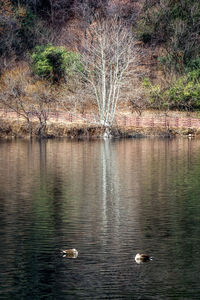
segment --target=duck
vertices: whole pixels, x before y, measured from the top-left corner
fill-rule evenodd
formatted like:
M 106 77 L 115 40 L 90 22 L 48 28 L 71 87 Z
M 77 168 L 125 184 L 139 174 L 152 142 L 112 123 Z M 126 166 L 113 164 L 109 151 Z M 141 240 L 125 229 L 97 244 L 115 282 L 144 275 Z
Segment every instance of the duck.
M 148 256 L 150 255 L 137 253 L 135 257 L 135 261 L 138 263 L 146 262 L 152 260 L 152 257 Z
M 78 256 L 78 251 L 74 248 L 72 249 L 62 250 L 61 252 L 63 255 L 63 257 L 73 258 L 77 258 Z

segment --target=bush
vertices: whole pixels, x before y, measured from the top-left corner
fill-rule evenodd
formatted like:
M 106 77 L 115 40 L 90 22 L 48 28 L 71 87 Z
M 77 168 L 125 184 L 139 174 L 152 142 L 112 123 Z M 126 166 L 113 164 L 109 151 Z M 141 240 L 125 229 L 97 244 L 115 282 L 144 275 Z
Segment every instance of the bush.
M 189 111 L 195 109 L 200 110 L 200 84 L 197 78 L 198 74 L 196 75 L 194 70 L 181 77 L 166 88 L 162 88 L 161 86 L 157 85 L 152 85 L 150 81 L 146 78 L 143 82 L 143 86 L 146 88 L 149 103 L 151 107 L 159 109 L 177 109 Z
M 195 70 L 200 69 L 200 57 L 196 57 L 196 58 L 192 60 L 187 63 L 187 68 L 188 66 L 189 70 Z
M 33 62 L 33 67 L 34 73 L 43 78 L 57 82 L 68 77 L 74 76 L 77 72 L 82 71 L 82 66 L 80 60 L 80 56 L 78 53 L 66 51 L 65 47 L 57 47 L 49 45 L 43 46 L 37 46 L 32 56 Z
M 190 77 L 191 80 L 199 80 L 200 78 L 200 57 L 196 57 L 198 58 L 192 60 L 188 62 L 187 63 L 186 70 L 190 73 L 188 73 Z
M 180 109 L 188 110 L 195 109 L 199 109 L 200 107 L 200 84 L 190 79 L 190 74 L 189 76 L 185 76 L 178 79 L 170 88 L 166 90 L 165 94 L 168 98 L 172 106 L 176 107 Z
M 168 54 L 165 56 L 158 57 L 158 60 L 159 64 L 163 70 L 164 71 L 170 72 L 172 71 L 176 73 L 180 73 L 184 71 L 183 53 L 182 51 L 177 51 L 177 52 L 169 54 Z

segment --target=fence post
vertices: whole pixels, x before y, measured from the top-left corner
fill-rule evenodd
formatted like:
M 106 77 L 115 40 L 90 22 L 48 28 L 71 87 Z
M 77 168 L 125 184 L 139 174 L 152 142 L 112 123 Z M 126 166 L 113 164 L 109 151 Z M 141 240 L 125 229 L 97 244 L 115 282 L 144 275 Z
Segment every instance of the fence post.
M 179 126 L 179 118 L 177 117 L 176 116 L 175 123 L 176 128 L 180 127 Z
M 126 116 L 124 116 L 124 126 L 126 126 L 127 120 Z
M 81 116 L 81 118 L 84 124 L 85 123 L 86 123 L 85 115 L 83 111 L 82 113 Z
M 139 127 L 140 121 L 139 117 L 137 115 L 136 120 L 136 127 Z
M 154 128 L 154 118 L 152 116 L 151 121 L 151 127 Z
M 69 113 L 69 121 L 72 122 L 72 115 L 73 114 Z
M 188 118 L 188 128 L 191 128 L 191 118 Z
M 7 118 L 7 110 L 4 110 L 4 117 Z

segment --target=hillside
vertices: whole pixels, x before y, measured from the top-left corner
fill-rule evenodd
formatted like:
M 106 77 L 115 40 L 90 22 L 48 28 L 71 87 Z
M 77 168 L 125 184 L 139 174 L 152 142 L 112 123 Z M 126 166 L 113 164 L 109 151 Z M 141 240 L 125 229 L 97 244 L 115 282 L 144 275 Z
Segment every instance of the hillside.
M 99 1 L 91 0 L 84 1 L 80 0 L 37 1 L 25 0 L 0 0 L 0 93 L 1 109 L 5 108 L 15 112 L 25 119 L 29 127 L 32 118 L 38 119 L 39 125 L 38 130 L 39 134 L 45 129 L 49 111 L 61 110 L 79 112 L 89 111 L 99 113 L 101 125 L 112 125 L 116 109 L 125 110 L 131 112 L 135 111 L 140 114 L 147 109 L 155 109 L 167 112 L 171 110 L 189 111 L 198 111 L 200 107 L 200 59 L 199 55 L 200 41 L 199 29 L 200 25 L 200 4 L 193 0 L 186 0 L 178 1 L 174 0 L 160 1 L 152 0 L 148 1 L 142 0 L 103 0 Z M 107 41 L 103 51 L 105 66 L 100 58 L 102 52 L 99 48 L 103 40 Z

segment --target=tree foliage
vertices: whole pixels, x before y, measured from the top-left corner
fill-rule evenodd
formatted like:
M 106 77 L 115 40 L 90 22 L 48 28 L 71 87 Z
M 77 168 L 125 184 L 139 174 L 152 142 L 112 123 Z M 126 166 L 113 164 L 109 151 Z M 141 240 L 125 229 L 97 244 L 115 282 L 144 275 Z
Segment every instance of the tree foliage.
M 183 0 L 179 1 L 175 0 L 161 0 L 157 1 L 151 0 L 146 1 L 143 10 L 143 17 L 138 25 L 138 32 L 141 39 L 145 42 L 163 43 L 169 55 L 162 61 L 172 65 L 175 64 L 179 67 L 177 71 L 181 70 L 180 64 L 185 64 L 192 59 L 199 55 L 200 48 L 199 37 L 200 25 L 199 21 L 200 15 L 200 5 L 199 1 L 193 0 Z
M 166 87 L 163 87 L 159 85 L 153 85 L 148 79 L 144 79 L 143 84 L 147 92 L 147 96 L 149 101 L 150 106 L 154 108 L 167 110 L 172 109 L 176 109 L 189 111 L 194 110 L 200 110 L 200 74 L 199 69 L 191 69 L 191 71 L 187 73 L 183 76 L 181 76 Z
M 33 54 L 32 53 L 33 67 L 34 73 L 41 77 L 41 78 L 48 79 L 54 82 L 58 82 L 67 77 L 69 78 L 77 73 L 77 72 L 82 70 L 82 66 L 80 60 L 80 55 L 74 52 L 68 51 L 63 47 L 57 47 L 49 45 L 45 45 L 41 46 L 37 46 Z
M 32 50 L 36 45 L 41 43 L 42 37 L 46 34 L 44 30 L 43 25 L 38 16 L 27 7 L 18 5 L 19 6 L 15 6 L 8 0 L 4 4 L 0 4 L 0 57 L 12 57 L 25 58 L 28 51 Z

